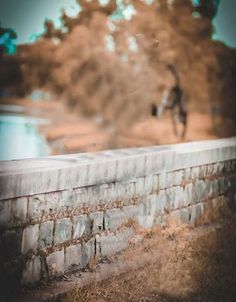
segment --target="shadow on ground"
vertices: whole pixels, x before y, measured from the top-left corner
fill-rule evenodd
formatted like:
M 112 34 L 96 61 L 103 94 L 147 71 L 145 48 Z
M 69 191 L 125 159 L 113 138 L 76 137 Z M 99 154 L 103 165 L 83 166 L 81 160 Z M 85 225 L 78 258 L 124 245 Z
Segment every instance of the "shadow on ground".
M 89 301 L 94 302 L 115 301 L 119 302 L 124 301 L 145 302 L 143 301 L 155 302 L 198 302 L 202 301 L 213 302 L 223 302 L 236 301 L 236 234 L 235 229 L 236 225 L 236 221 L 232 221 L 221 228 L 212 230 L 189 240 L 190 233 L 188 229 L 182 227 L 163 230 L 157 235 L 150 233 L 145 240 L 142 248 L 144 253 L 150 253 L 150 263 L 144 267 L 109 279 L 104 281 L 95 283 L 81 289 L 74 289 L 65 302 Z M 142 251 L 131 250 L 126 257 L 131 257 L 135 253 L 139 253 Z

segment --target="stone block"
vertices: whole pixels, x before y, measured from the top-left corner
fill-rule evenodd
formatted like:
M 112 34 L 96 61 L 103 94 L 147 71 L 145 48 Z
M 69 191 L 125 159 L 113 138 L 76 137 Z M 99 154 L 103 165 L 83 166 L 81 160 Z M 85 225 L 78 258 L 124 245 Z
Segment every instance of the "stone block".
M 207 166 L 206 173 L 207 177 L 209 177 L 213 176 L 214 167 L 213 164 L 208 164 Z
M 207 175 L 207 166 L 205 165 L 203 165 L 199 167 L 199 179 L 204 179 Z
M 226 177 L 224 176 L 219 178 L 218 177 L 219 190 L 220 194 L 222 194 L 226 192 L 228 188 L 228 181 Z
M 224 170 L 227 175 L 230 175 L 231 173 L 231 161 L 225 161 L 224 164 Z
M 182 187 L 177 186 L 175 187 L 174 187 L 166 189 L 166 200 L 167 208 L 169 211 L 177 209 L 183 206 L 184 202 L 184 198 L 183 189 Z
M 82 244 L 82 262 L 82 266 L 83 268 L 94 258 L 95 254 L 95 240 L 96 239 L 92 238 L 90 240 Z
M 156 213 L 158 216 L 163 215 L 164 215 L 165 211 L 166 206 L 167 208 L 166 198 L 166 194 L 165 190 L 160 190 L 158 194 L 157 193 L 156 202 Z
M 178 209 L 174 211 L 170 212 L 170 217 L 175 221 L 173 222 L 188 224 L 190 223 L 191 215 L 191 207 L 187 207 L 189 208 Z
M 140 206 L 140 214 L 138 217 L 138 224 L 144 228 L 150 228 L 153 226 L 155 219 L 155 218 L 157 215 L 157 194 L 153 194 L 145 197 L 141 205 Z
M 29 219 L 31 221 L 40 221 L 42 218 L 44 214 L 45 210 L 45 195 L 43 194 L 41 194 L 39 195 L 30 196 L 29 199 L 29 205 L 28 209 Z
M 39 248 L 40 250 L 46 248 L 51 247 L 53 242 L 53 230 L 54 222 L 52 221 L 48 221 L 41 223 L 40 227 L 39 236 Z
M 73 239 L 78 239 L 82 237 L 83 236 L 89 236 L 91 233 L 91 229 L 92 227 L 90 218 L 86 215 L 80 215 L 78 216 L 74 216 L 73 219 Z
M 70 211 L 74 208 L 75 204 L 75 191 L 71 189 L 69 190 L 64 190 L 60 192 L 59 193 L 58 200 L 58 204 L 61 211 Z
M 113 255 L 127 248 L 129 244 L 129 242 L 134 234 L 134 233 L 133 229 L 129 228 L 123 230 L 115 235 L 110 234 L 105 236 L 98 236 L 97 234 L 96 241 L 96 250 L 99 255 L 103 257 L 106 256 L 108 257 Z
M 219 188 L 219 183 L 218 179 L 214 179 L 212 183 L 212 197 L 215 197 L 219 195 L 220 187 Z
M 103 230 L 104 230 L 104 225 L 103 221 L 104 217 L 104 213 L 102 212 L 94 212 L 96 213 L 92 213 L 89 215 L 91 222 L 91 226 L 93 234 L 94 234 Z
M 112 230 L 114 231 L 118 229 L 121 225 L 127 221 L 125 213 L 120 209 L 119 208 L 116 208 L 108 210 L 107 211 L 104 215 L 105 229 L 108 230 Z
M 124 182 L 116 182 L 114 186 L 114 190 L 113 194 L 114 198 L 113 197 L 114 201 L 123 200 L 127 198 L 127 196 L 125 194 L 125 187 Z
M 194 202 L 193 195 L 193 185 L 194 184 L 190 183 L 186 185 L 184 189 L 184 201 L 183 205 L 186 206 L 187 206 L 193 203 Z
M 198 166 L 196 167 L 192 167 L 191 170 L 191 178 L 192 180 L 199 179 L 200 173 L 200 167 Z
M 106 204 L 110 204 L 114 203 L 117 199 L 116 184 L 118 183 L 109 183 L 111 184 L 107 184 L 107 197 Z
M 148 175 L 144 177 L 144 190 L 143 194 L 151 194 L 153 191 L 154 186 L 153 179 L 154 181 L 153 175 Z
M 184 174 L 184 170 L 180 170 L 176 171 L 167 173 L 166 186 L 167 187 L 178 186 L 182 184 Z
M 40 257 L 38 256 L 33 256 L 31 260 L 30 258 L 27 262 L 26 260 L 25 266 L 23 270 L 22 279 L 22 284 L 25 285 L 30 284 L 34 284 L 40 281 L 41 268 L 41 264 Z
M 183 223 L 188 224 L 190 222 L 191 218 L 191 208 L 184 208 L 179 210 L 180 214 L 180 221 Z
M 59 219 L 56 221 L 55 228 L 54 241 L 54 245 L 66 242 L 66 241 L 71 240 L 72 236 L 72 223 L 70 219 L 71 218 L 62 218 L 64 219 Z
M 36 252 L 38 247 L 39 231 L 39 224 L 35 224 L 37 225 L 30 225 L 25 228 L 24 228 L 23 232 L 22 241 L 22 253 L 25 254 L 30 251 Z
M 100 196 L 100 186 L 98 185 L 94 185 L 96 186 L 89 186 L 87 189 L 88 198 L 88 202 L 87 203 L 90 208 L 92 208 L 97 205 L 98 205 L 101 199 Z
M 132 220 L 136 222 L 138 221 L 138 216 L 140 215 L 141 207 L 139 203 L 138 205 L 136 205 L 126 206 L 122 208 L 122 212 L 123 212 L 125 216 L 125 220 L 128 222 L 130 220 Z
M 190 209 L 191 212 L 190 223 L 194 225 L 201 216 L 203 215 L 204 211 L 204 205 L 203 203 L 199 203 L 197 204 L 192 206 Z
M 129 181 L 125 181 L 118 183 L 121 185 L 118 188 L 118 198 L 125 199 L 123 200 L 128 200 L 133 197 L 135 196 L 135 187 L 136 179 Z
M 153 188 L 151 193 L 157 193 L 159 190 L 159 175 L 158 174 L 154 174 L 153 177 Z
M 12 212 L 11 225 L 17 226 L 15 225 L 21 225 L 25 223 L 26 222 L 27 212 L 27 206 L 28 200 L 27 202 L 27 197 L 19 197 L 21 198 L 12 199 L 11 202 L 11 214 Z
M 159 189 L 165 189 L 167 186 L 167 174 L 168 173 L 164 172 L 160 174 L 159 177 Z
M 65 265 L 64 250 L 59 250 L 61 251 L 56 251 L 50 254 L 46 257 L 46 264 L 47 262 L 49 276 L 58 276 L 64 273 L 65 269 Z
M 136 179 L 135 186 L 135 195 L 138 196 L 142 196 L 144 191 L 144 177 L 140 177 Z
M 194 189 L 193 187 L 194 193 L 194 202 L 196 203 L 205 199 L 208 197 L 207 183 L 205 181 L 201 180 L 194 182 Z
M 82 267 L 82 257 L 81 244 L 77 244 L 72 246 L 66 247 L 65 254 L 65 271 L 70 272 L 78 269 Z
M 58 213 L 59 211 L 59 197 L 61 193 L 59 192 L 53 192 L 51 193 L 46 193 L 44 197 L 45 201 L 45 209 L 48 215 L 48 216 L 52 216 Z
M 218 175 L 221 176 L 223 175 L 224 169 L 224 162 L 219 162 L 218 165 Z
M 192 181 L 191 174 L 191 168 L 186 168 L 184 171 L 184 180 L 187 184 L 188 183 Z
M 80 209 L 84 206 L 84 204 L 88 203 L 88 189 L 86 188 L 78 188 L 74 189 L 75 206 L 75 208 Z

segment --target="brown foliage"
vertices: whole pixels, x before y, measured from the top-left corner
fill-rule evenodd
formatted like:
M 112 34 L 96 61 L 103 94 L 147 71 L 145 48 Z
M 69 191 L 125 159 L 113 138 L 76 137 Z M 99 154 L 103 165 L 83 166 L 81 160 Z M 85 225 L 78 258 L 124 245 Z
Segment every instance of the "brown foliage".
M 46 87 L 62 98 L 73 108 L 87 115 L 93 115 L 99 113 L 105 124 L 112 124 L 118 127 L 127 126 L 149 114 L 150 104 L 154 102 L 158 103 L 162 96 L 163 88 L 173 86 L 173 78 L 165 65 L 174 64 L 178 71 L 189 109 L 211 112 L 218 114 L 226 119 L 234 120 L 236 114 L 234 102 L 236 93 L 236 53 L 219 42 L 215 42 L 211 40 L 213 29 L 211 21 L 212 12 L 203 13 L 204 1 L 199 9 L 202 17 L 197 18 L 193 17 L 194 8 L 189 0 L 176 0 L 170 5 L 165 0 L 155 1 L 150 6 L 139 0 L 128 1 L 136 8 L 136 15 L 129 21 L 113 21 L 113 29 L 109 27 L 110 20 L 109 16 L 117 9 L 114 0 L 105 6 L 101 6 L 97 1 L 80 1 L 83 9 L 76 18 L 70 18 L 63 12 L 62 19 L 66 31 L 55 30 L 53 25 L 48 20 L 45 25 L 46 29 L 44 36 L 31 46 L 22 46 L 19 50 L 19 60 L 24 79 L 23 86 L 27 90 L 37 87 Z

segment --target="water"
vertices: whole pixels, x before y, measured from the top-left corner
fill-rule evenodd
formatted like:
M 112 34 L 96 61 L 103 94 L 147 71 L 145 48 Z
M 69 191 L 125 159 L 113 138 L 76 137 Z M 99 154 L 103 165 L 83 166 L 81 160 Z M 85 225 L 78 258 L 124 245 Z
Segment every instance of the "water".
M 0 160 L 8 160 L 28 158 L 44 156 L 50 155 L 50 149 L 47 144 L 45 139 L 40 134 L 37 128 L 38 125 L 47 123 L 45 120 L 21 115 L 12 113 L 10 114 L 0 114 Z

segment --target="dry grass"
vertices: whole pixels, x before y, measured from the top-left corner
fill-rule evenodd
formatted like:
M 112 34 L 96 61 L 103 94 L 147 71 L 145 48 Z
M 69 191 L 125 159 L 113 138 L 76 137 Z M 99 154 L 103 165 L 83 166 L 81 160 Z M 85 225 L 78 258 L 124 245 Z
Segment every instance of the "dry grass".
M 101 282 L 97 282 L 89 285 L 83 288 L 75 288 L 66 301 L 68 302 L 89 301 L 94 302 L 117 301 L 115 302 L 128 301 L 172 302 L 177 301 L 236 301 L 236 235 L 235 228 L 236 224 L 233 220 L 232 222 L 219 229 L 203 232 L 202 229 L 196 230 L 191 230 L 185 226 L 181 225 L 172 225 L 165 229 L 161 230 L 154 230 L 146 234 L 142 244 L 137 246 L 131 246 L 124 254 L 124 260 L 135 259 L 139 261 L 145 262 L 145 266 L 141 268 L 132 270 L 124 274 L 110 278 Z

